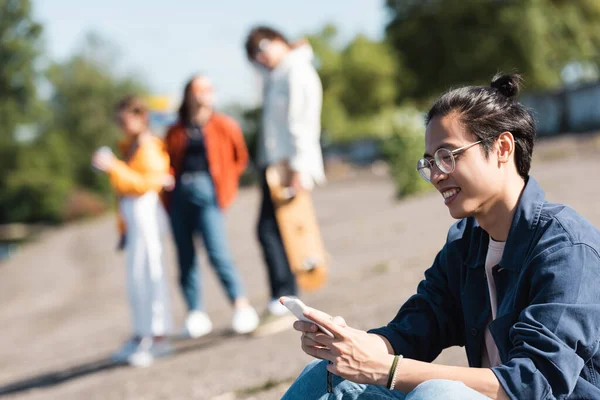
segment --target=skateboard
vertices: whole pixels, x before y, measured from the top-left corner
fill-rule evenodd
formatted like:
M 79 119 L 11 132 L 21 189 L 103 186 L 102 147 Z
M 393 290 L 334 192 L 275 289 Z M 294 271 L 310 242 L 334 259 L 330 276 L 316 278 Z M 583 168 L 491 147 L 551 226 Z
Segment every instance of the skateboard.
M 328 273 L 327 256 L 324 246 L 310 193 L 306 191 L 295 194 L 288 185 L 291 172 L 285 163 L 280 163 L 268 167 L 266 174 L 267 183 L 274 206 L 276 218 L 290 267 L 296 278 L 298 286 L 303 290 L 310 291 L 318 289 L 326 283 Z

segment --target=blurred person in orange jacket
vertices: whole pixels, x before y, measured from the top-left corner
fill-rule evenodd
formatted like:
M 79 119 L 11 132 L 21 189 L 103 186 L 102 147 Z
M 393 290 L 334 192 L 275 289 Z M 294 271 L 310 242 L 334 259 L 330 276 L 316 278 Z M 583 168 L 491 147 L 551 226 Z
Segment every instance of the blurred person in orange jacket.
M 119 197 L 120 227 L 125 233 L 125 245 L 127 265 L 127 289 L 133 325 L 133 335 L 113 357 L 114 361 L 125 362 L 135 366 L 149 366 L 155 357 L 163 356 L 171 352 L 171 347 L 165 336 L 171 331 L 171 313 L 163 264 L 162 237 L 165 231 L 166 215 L 158 195 L 165 186 L 171 186 L 173 179 L 169 172 L 169 158 L 162 141 L 150 133 L 148 126 L 148 111 L 143 101 L 134 96 L 127 96 L 118 103 L 115 110 L 117 121 L 125 136 L 119 145 L 123 160 L 118 159 L 109 148 L 102 148 L 94 154 L 92 160 L 93 166 L 109 175 L 111 183 Z
M 219 278 L 234 309 L 232 324 L 233 331 L 239 334 L 251 333 L 258 324 L 258 316 L 246 297 L 239 272 L 235 264 L 228 244 L 224 216 L 224 211 L 236 197 L 240 178 L 248 163 L 248 153 L 241 129 L 233 119 L 213 109 L 213 87 L 209 79 L 204 76 L 195 76 L 186 84 L 177 122 L 169 128 L 165 140 L 171 163 L 171 169 L 175 179 L 174 191 L 165 198 L 177 247 L 181 289 L 188 309 L 184 333 L 195 339 L 212 331 L 212 322 L 203 307 L 201 281 L 193 239 L 195 232 L 202 237 L 210 261 Z

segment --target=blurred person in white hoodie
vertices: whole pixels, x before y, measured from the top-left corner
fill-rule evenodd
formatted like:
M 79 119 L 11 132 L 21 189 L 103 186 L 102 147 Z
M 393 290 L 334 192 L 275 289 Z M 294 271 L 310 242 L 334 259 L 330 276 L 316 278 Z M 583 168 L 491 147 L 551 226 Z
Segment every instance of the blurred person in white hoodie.
M 296 192 L 313 190 L 313 186 L 325 183 L 325 178 L 320 140 L 321 128 L 322 88 L 320 79 L 313 65 L 313 51 L 307 41 L 303 40 L 292 44 L 279 32 L 269 27 L 259 26 L 251 30 L 246 40 L 245 46 L 248 58 L 263 75 L 263 106 L 261 128 L 257 141 L 256 164 L 261 174 L 262 201 L 257 231 L 268 273 L 271 293 L 271 299 L 255 334 L 262 335 L 274 333 L 290 328 L 295 318 L 278 301 L 280 296 L 296 297 L 297 291 L 296 280 L 290 268 L 275 216 L 274 207 L 266 181 L 265 173 L 268 166 L 285 162 L 292 172 L 291 187 Z

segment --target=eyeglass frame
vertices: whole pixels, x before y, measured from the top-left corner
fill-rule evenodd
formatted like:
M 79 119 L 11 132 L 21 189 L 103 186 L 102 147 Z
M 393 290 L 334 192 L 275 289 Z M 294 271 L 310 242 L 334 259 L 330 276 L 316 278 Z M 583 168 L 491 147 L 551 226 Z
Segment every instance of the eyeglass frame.
M 424 159 L 429 165 L 430 171 L 433 171 L 433 166 L 435 165 L 439 171 L 445 174 L 449 174 L 453 173 L 456 167 L 456 162 L 455 155 L 462 153 L 474 146 L 483 143 L 484 139 L 477 141 L 466 145 L 454 150 L 449 150 L 445 148 L 438 148 L 431 159 L 423 157 L 418 161 L 416 170 L 419 174 L 426 182 L 431 183 L 431 175 L 429 179 L 424 176 L 421 172 L 422 168 L 418 168 Z M 436 154 L 441 150 L 445 150 L 449 152 L 452 158 L 453 162 L 453 167 L 451 171 L 447 172 L 440 167 L 436 158 Z M 432 160 L 434 161 L 432 164 Z

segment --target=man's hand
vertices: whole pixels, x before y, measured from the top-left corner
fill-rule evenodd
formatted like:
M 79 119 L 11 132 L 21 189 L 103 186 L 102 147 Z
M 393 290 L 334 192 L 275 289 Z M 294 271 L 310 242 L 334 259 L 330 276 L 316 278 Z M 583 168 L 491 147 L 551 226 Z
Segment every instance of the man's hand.
M 393 361 L 393 355 L 389 354 L 386 344 L 377 336 L 348 326 L 342 317 L 333 317 L 312 308 L 303 315 L 333 333 L 333 338 L 319 331 L 316 325 L 308 322 L 298 321 L 294 322 L 294 329 L 303 333 L 301 341 L 303 351 L 313 357 L 330 361 L 327 369 L 334 374 L 356 383 L 386 385 L 390 368 Z

